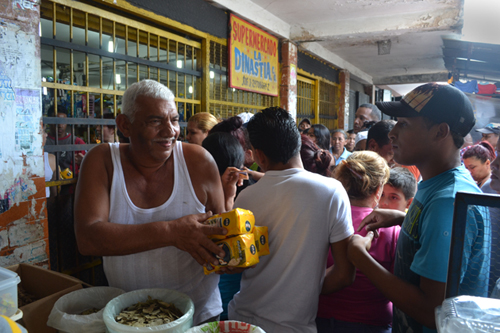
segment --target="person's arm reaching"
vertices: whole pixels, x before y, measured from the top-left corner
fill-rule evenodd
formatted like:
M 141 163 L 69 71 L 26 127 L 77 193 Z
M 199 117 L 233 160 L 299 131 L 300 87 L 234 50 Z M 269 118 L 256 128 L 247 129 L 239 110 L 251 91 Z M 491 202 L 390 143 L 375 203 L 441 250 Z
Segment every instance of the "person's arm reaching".
M 378 237 L 378 232 L 375 231 L 380 228 L 386 228 L 391 227 L 397 225 L 401 226 L 404 220 L 406 214 L 398 210 L 390 209 L 374 209 L 371 213 L 364 218 L 361 223 L 357 229 L 358 232 L 364 228 L 368 231 L 372 231 L 376 232 L 375 237 Z
M 355 268 L 352 263 L 348 260 L 347 251 L 350 240 L 352 236 L 351 236 L 343 240 L 331 244 L 331 251 L 334 261 L 334 265 L 328 268 L 326 274 L 321 293 L 326 294 L 332 293 L 340 290 L 352 284 L 355 278 Z
M 371 257 L 368 251 L 374 236 L 373 232 L 369 232 L 365 238 L 358 235 L 353 236 L 349 245 L 348 252 L 349 259 L 363 274 L 367 276 L 374 285 L 397 307 L 408 315 L 427 327 L 435 329 L 435 319 L 434 310 L 436 306 L 441 305 L 445 297 L 445 283 L 440 282 L 425 278 L 420 276 L 420 285 L 416 286 L 401 279 L 392 274 Z
M 190 215 L 171 221 L 160 221 L 136 225 L 109 223 L 110 199 L 109 195 L 113 169 L 109 145 L 100 145 L 91 150 L 83 161 L 75 196 L 75 231 L 78 247 L 81 253 L 85 255 L 107 256 L 132 254 L 166 246 L 174 246 L 191 254 L 196 261 L 201 264 L 208 262 L 219 263 L 212 253 L 223 255 L 223 251 L 209 239 L 206 235 L 226 233 L 223 228 L 208 226 L 202 224 L 212 213 Z M 222 210 L 222 199 L 220 205 Z M 217 205 L 212 206 L 218 209 Z

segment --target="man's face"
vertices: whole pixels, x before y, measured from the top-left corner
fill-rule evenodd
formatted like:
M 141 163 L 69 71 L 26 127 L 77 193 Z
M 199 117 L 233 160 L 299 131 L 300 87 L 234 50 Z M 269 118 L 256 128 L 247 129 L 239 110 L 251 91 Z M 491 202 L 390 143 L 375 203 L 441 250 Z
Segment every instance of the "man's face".
M 415 117 L 409 118 L 399 117 L 396 124 L 389 134 L 389 137 L 392 141 L 392 146 L 394 154 L 394 158 L 395 162 L 404 165 L 420 165 L 422 160 L 425 159 L 428 154 L 428 150 L 431 145 L 430 138 L 430 132 L 433 127 L 428 128 L 422 117 Z
M 188 142 L 194 144 L 201 145 L 204 139 L 208 136 L 208 132 L 204 132 L 199 128 L 197 123 L 193 121 L 189 122 L 188 123 L 186 133 L 186 138 Z
M 301 122 L 299 125 L 299 130 L 302 132 L 307 129 L 312 127 L 311 126 L 309 123 L 308 123 L 304 121 L 305 122 Z
M 355 118 L 353 127 L 353 131 L 357 134 L 361 130 L 363 126 L 365 121 L 370 121 L 374 120 L 371 115 L 372 111 L 371 109 L 363 107 L 359 107 L 361 108 L 358 108 L 355 114 Z
M 154 160 L 165 160 L 169 158 L 173 150 L 173 147 L 180 133 L 179 119 L 179 115 L 174 101 L 168 101 L 161 99 L 140 96 L 136 99 L 136 103 L 139 108 L 136 113 L 134 121 L 130 127 L 130 140 L 132 147 L 138 151 L 147 152 Z
M 356 134 L 354 133 L 350 134 L 348 134 L 348 138 L 345 144 L 345 147 L 348 151 L 353 152 L 355 147 L 355 144 Z
M 490 166 L 491 168 L 491 181 L 490 185 L 492 189 L 499 193 L 500 193 L 500 153 L 497 149 L 500 149 L 500 142 L 497 142 L 497 146 L 496 144 L 497 150 L 497 156 Z
M 68 124 L 51 124 L 50 126 L 49 124 L 50 133 L 52 137 L 56 137 L 56 130 L 58 138 L 64 137 L 67 133 L 66 131 L 67 125 Z M 57 117 L 62 118 L 67 118 L 67 115 L 63 113 L 58 113 Z
M 343 152 L 345 143 L 346 143 L 345 137 L 343 133 L 339 132 L 336 132 L 332 134 L 331 141 L 332 150 L 335 154 L 339 154 Z
M 96 129 L 96 135 L 98 140 L 103 140 L 103 143 L 111 143 L 115 142 L 115 136 L 114 138 L 115 131 L 113 127 L 109 128 L 106 124 L 102 126 L 97 126 Z M 102 133 L 102 139 L 101 136 L 101 131 Z
M 482 136 L 481 141 L 486 141 L 488 142 L 495 148 L 497 144 L 498 138 L 499 140 L 499 135 L 492 133 L 482 133 Z
M 369 150 L 371 150 L 377 153 L 383 158 L 384 158 L 390 167 L 394 164 L 394 153 L 392 145 L 392 141 L 387 144 L 380 147 L 375 141 L 371 139 L 369 145 Z
M 383 190 L 383 191 L 378 207 L 385 209 L 393 209 L 398 210 L 404 212 L 408 208 L 411 203 L 412 199 L 406 200 L 404 195 L 401 189 L 396 188 L 388 184 L 385 184 Z

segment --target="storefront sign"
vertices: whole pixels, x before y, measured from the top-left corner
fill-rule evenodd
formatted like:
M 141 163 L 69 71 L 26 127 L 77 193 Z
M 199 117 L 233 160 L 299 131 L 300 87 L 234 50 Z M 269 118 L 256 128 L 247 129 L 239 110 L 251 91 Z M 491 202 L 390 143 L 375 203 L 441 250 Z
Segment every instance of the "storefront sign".
M 229 58 L 230 69 L 229 84 L 230 87 L 268 95 L 278 96 L 278 39 L 243 20 L 231 14 L 230 19 Z

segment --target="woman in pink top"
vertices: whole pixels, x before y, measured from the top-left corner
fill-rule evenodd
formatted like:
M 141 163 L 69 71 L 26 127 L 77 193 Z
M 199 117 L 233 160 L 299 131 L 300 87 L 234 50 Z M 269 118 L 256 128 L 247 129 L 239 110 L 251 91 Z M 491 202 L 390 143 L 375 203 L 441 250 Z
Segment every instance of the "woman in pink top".
M 355 281 L 351 286 L 332 294 L 320 296 L 316 322 L 319 333 L 328 332 L 391 332 L 392 312 L 392 303 L 357 269 Z M 376 153 L 369 151 L 359 151 L 352 154 L 335 168 L 333 177 L 339 180 L 345 188 L 350 198 L 353 225 L 355 231 L 364 217 L 368 215 L 378 204 L 385 184 L 389 177 L 390 171 L 385 160 Z M 373 258 L 386 268 L 392 271 L 393 267 L 397 240 L 399 235 L 400 226 L 379 230 L 380 236 L 375 239 L 369 252 Z M 334 264 L 330 253 L 327 264 L 328 268 Z M 365 237 L 366 231 L 362 230 L 357 233 Z

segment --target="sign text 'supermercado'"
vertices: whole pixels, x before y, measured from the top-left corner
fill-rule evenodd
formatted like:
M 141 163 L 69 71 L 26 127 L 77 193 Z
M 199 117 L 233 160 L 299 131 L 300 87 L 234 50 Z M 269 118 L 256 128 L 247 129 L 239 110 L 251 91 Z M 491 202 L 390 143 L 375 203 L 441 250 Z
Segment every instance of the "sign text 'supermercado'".
M 278 96 L 278 39 L 232 14 L 231 13 L 230 18 L 229 56 L 230 62 L 230 74 L 229 83 L 230 87 L 268 95 Z

